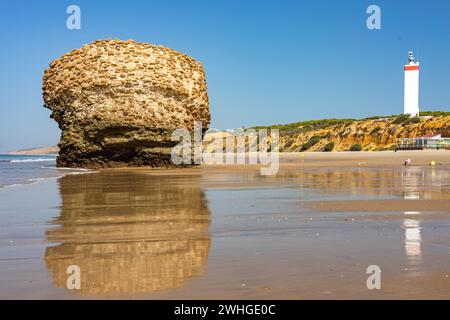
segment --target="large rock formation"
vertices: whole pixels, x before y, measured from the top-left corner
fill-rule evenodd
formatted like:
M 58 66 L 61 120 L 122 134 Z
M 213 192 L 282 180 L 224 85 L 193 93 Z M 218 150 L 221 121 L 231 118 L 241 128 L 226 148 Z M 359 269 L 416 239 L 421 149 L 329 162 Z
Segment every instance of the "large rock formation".
M 68 53 L 51 63 L 43 78 L 43 94 L 46 107 L 52 110 L 51 117 L 57 121 L 62 133 L 59 145 L 60 150 L 57 162 L 58 166 L 73 167 L 102 167 L 125 166 L 171 166 L 170 149 L 179 142 L 169 139 L 174 129 L 181 128 L 193 129 L 194 121 L 201 121 L 205 130 L 209 125 L 210 119 L 209 106 L 204 71 L 201 64 L 188 56 L 168 48 L 133 41 L 107 40 L 99 40 Z

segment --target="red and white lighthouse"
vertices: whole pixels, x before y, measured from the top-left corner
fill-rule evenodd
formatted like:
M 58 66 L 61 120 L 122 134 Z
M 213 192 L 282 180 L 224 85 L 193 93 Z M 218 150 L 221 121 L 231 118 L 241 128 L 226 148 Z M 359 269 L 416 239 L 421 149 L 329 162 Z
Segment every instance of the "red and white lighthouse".
M 408 54 L 408 63 L 404 67 L 404 114 L 408 114 L 413 117 L 419 116 L 419 62 L 416 62 L 411 50 Z

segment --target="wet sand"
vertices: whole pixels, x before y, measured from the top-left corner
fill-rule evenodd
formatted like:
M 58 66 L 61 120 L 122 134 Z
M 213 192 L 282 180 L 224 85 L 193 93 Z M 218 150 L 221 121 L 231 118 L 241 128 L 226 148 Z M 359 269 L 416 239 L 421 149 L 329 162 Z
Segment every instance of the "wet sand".
M 0 298 L 113 299 L 371 299 L 450 299 L 450 151 L 420 152 L 326 153 L 282 154 L 279 173 L 274 176 L 260 176 L 259 166 L 229 165 L 204 166 L 200 168 L 171 170 L 133 169 L 117 169 L 47 180 L 31 185 L 0 190 Z M 381 290 L 368 290 L 366 268 L 370 265 L 378 265 L 382 271 Z M 81 271 L 81 290 L 66 289 L 67 269 L 71 265 L 78 265 Z M 401 166 L 406 157 L 412 160 L 412 167 Z M 427 165 L 432 159 L 439 164 L 433 167 Z

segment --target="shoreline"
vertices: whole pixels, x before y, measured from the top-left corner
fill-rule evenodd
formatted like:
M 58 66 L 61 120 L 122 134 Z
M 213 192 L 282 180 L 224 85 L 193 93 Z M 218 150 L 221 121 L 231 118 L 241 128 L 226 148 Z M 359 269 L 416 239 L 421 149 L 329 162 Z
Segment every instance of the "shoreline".
M 446 150 L 423 150 L 419 151 L 365 151 L 355 152 L 347 151 L 325 152 L 305 152 L 297 153 L 291 152 L 285 153 L 279 152 L 280 166 L 280 170 L 286 169 L 324 167 L 332 168 L 335 167 L 353 167 L 358 168 L 375 166 L 376 167 L 380 165 L 392 167 L 402 167 L 406 159 L 409 158 L 413 161 L 411 167 L 420 166 L 429 166 L 430 161 L 436 161 L 435 168 L 446 166 L 450 166 L 450 151 Z M 265 165 L 259 164 L 204 164 L 196 166 L 179 168 L 173 167 L 168 168 L 148 167 L 144 166 L 140 167 L 124 167 L 102 168 L 93 169 L 87 168 L 55 167 L 54 170 L 74 171 L 76 172 L 62 174 L 61 176 L 47 177 L 40 177 L 31 179 L 30 183 L 7 185 L 1 186 L 0 190 L 12 187 L 18 187 L 48 179 L 58 179 L 68 174 L 78 174 L 113 171 L 124 172 L 131 171 L 157 175 L 199 174 L 210 171 L 256 171 Z

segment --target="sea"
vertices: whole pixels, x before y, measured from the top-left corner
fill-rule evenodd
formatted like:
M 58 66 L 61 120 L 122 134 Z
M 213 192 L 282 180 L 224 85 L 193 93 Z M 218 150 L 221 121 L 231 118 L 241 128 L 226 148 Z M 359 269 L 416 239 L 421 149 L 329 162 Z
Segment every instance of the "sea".
M 56 168 L 56 155 L 20 155 L 0 154 L 0 189 L 4 188 L 21 186 L 26 184 L 35 183 L 43 179 L 59 178 L 67 174 L 72 174 L 83 173 L 89 171 L 85 169 L 61 168 Z

